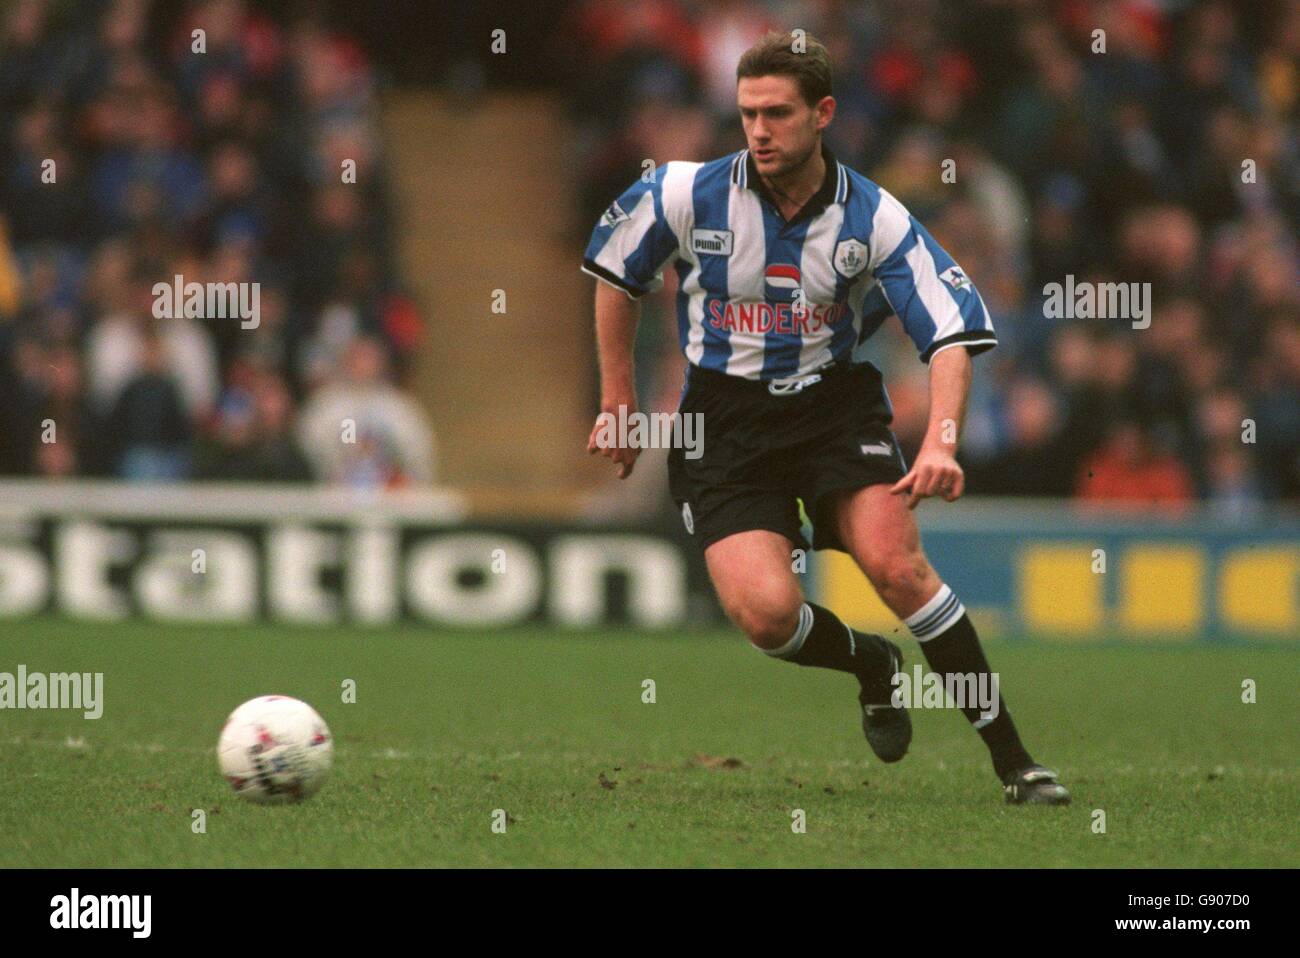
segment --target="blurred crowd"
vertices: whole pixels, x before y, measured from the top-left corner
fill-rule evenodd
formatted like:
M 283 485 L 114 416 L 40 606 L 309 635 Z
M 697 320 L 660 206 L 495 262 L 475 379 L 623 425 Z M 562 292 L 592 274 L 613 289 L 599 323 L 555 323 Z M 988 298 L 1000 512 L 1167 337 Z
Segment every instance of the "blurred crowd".
M 894 193 L 960 262 L 988 303 L 1002 345 L 979 359 L 962 454 L 971 493 L 1069 496 L 1178 507 L 1202 499 L 1228 517 L 1248 516 L 1267 500 L 1300 500 L 1300 138 L 1300 4 L 1288 1 L 1241 3 L 1164 0 L 878 0 L 581 0 L 571 5 L 560 35 L 582 54 L 557 59 L 578 130 L 571 160 L 583 201 L 579 233 L 640 173 L 642 160 L 709 159 L 745 146 L 735 106 L 735 66 L 741 52 L 768 30 L 802 28 L 826 44 L 835 62 L 837 113 L 826 140 L 837 155 Z M 1125 320 L 1050 319 L 1045 285 L 1077 281 L 1150 283 L 1154 305 L 1147 329 Z M 894 402 L 896 432 L 910 454 L 925 433 L 926 376 L 906 338 L 881 332 L 873 342 Z M 672 409 L 680 382 L 670 270 L 664 288 L 648 305 L 641 342 L 642 396 Z M 956 182 L 940 176 L 948 159 Z
M 280 22 L 241 0 L 208 0 L 166 5 L 144 0 L 13 0 L 0 14 L 0 474 L 117 477 L 137 480 L 214 479 L 315 480 L 369 487 L 429 482 L 433 474 L 431 429 L 420 408 L 398 385 L 421 333 L 420 318 L 396 279 L 378 126 L 375 73 L 359 45 L 313 16 L 311 4 Z M 156 318 L 154 285 L 183 282 L 258 284 L 260 306 L 255 329 L 233 317 Z

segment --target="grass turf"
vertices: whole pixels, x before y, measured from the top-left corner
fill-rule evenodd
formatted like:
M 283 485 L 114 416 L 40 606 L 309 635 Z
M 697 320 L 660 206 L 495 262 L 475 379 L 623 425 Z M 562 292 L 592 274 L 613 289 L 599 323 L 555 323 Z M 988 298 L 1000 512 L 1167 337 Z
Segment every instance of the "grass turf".
M 872 758 L 860 732 L 852 678 L 774 662 L 747 649 L 737 635 L 562 634 L 542 629 L 484 633 L 346 629 L 171 627 L 138 623 L 110 626 L 46 619 L 7 623 L 0 637 L 0 671 L 104 671 L 106 711 L 97 722 L 59 711 L 0 711 L 0 866 L 1097 866 L 1300 866 L 1296 816 L 1300 652 L 1293 647 L 992 644 L 990 657 L 1026 743 L 1038 759 L 1060 769 L 1076 800 L 1070 808 L 1007 808 L 978 739 L 954 710 L 914 711 L 915 739 L 907 759 L 887 768 Z M 273 691 L 305 698 L 325 716 L 336 738 L 335 770 L 320 794 L 299 806 L 255 807 L 232 794 L 215 770 L 214 741 L 227 712 L 246 698 Z M 1258 704 L 1241 703 L 1241 683 L 1249 677 L 1258 683 Z M 495 808 L 511 816 L 505 835 L 490 830 Z M 193 808 L 207 810 L 206 834 L 191 831 Z M 357 703 L 340 702 L 344 679 L 357 681 Z M 806 812 L 806 834 L 791 831 L 794 809 Z M 656 703 L 642 703 L 644 679 L 656 681 Z M 1106 812 L 1106 834 L 1093 832 L 1094 809 Z M 908 668 L 920 656 L 907 642 Z

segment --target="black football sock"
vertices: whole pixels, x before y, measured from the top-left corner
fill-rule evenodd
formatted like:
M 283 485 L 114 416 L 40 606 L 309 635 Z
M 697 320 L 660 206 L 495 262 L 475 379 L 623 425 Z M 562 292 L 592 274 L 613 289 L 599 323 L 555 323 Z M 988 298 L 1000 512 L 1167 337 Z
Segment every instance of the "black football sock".
M 800 609 L 798 625 L 794 634 L 788 642 L 780 648 L 763 650 L 769 655 L 802 665 L 832 669 L 851 673 L 876 682 L 888 671 L 890 664 L 889 653 L 880 636 L 859 633 L 851 629 L 829 610 L 807 601 Z M 882 701 L 889 699 L 887 693 Z
M 997 686 L 973 625 L 962 604 L 945 584 L 932 600 L 905 621 L 920 644 L 922 652 L 932 671 L 943 677 L 947 686 L 949 676 L 976 676 L 976 688 L 993 689 Z M 996 774 L 1001 781 L 1007 774 L 1034 763 L 1022 743 L 1002 696 L 998 691 L 996 716 L 986 719 L 978 706 L 960 709 L 989 748 Z

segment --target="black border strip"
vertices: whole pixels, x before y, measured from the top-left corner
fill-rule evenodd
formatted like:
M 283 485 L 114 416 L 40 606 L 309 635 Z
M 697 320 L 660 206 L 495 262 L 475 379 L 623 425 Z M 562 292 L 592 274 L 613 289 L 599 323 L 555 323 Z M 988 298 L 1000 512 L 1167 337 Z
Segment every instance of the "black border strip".
M 621 289 L 633 298 L 639 298 L 647 293 L 647 289 L 630 285 L 627 281 L 614 274 L 610 271 L 588 258 L 583 260 L 583 270 L 592 275 Z
M 969 330 L 954 334 L 932 343 L 921 355 L 921 362 L 928 363 L 933 354 L 941 348 L 958 343 L 967 343 L 968 352 L 973 356 L 993 348 L 997 345 L 997 339 L 992 330 Z

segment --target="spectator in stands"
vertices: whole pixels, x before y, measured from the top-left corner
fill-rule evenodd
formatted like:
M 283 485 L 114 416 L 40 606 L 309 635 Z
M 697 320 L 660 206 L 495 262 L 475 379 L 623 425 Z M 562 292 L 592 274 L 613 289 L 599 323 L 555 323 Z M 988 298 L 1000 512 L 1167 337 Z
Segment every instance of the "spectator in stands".
M 1070 472 L 1068 459 L 1061 447 L 1061 419 L 1056 399 L 1047 384 L 1035 379 L 1025 378 L 1013 383 L 1008 393 L 1005 411 L 1008 439 L 1005 450 L 1001 455 L 968 468 L 968 486 L 973 493 L 1027 496 L 1067 496 L 1071 494 L 1074 475 Z
M 1259 515 L 1262 503 L 1261 491 L 1255 473 L 1253 461 L 1242 444 L 1234 439 L 1216 443 L 1207 456 L 1207 483 L 1206 497 L 1215 513 L 1230 520 L 1247 520 Z
M 44 352 L 42 358 L 42 395 L 32 420 L 23 432 L 32 442 L 33 473 L 53 478 L 98 474 L 100 470 L 100 453 L 104 440 L 99 419 L 89 405 L 83 386 L 80 359 L 75 350 L 67 346 L 59 346 Z
M 387 358 L 382 344 L 373 338 L 359 337 L 347 346 L 340 377 L 320 387 L 306 402 L 299 421 L 298 437 L 318 476 L 326 481 L 366 488 L 394 488 L 433 482 L 433 434 L 421 407 L 387 380 Z
M 1258 362 L 1255 374 L 1257 389 L 1250 423 L 1255 428 L 1253 448 L 1258 450 L 1257 460 L 1264 490 L 1273 496 L 1300 501 L 1300 312 L 1284 311 L 1276 312 L 1271 319 L 1263 353 Z
M 140 344 L 139 369 L 117 396 L 108 417 L 106 433 L 112 443 L 112 457 L 117 477 L 139 481 L 173 481 L 188 478 L 190 470 L 190 443 L 193 431 L 178 385 L 170 373 L 166 343 L 154 328 L 143 332 Z
M 246 389 L 228 391 L 218 411 L 215 439 L 198 471 L 198 478 L 228 481 L 266 481 L 283 482 L 306 481 L 312 478 L 311 466 L 291 430 L 292 405 L 289 392 L 281 377 L 270 371 L 250 369 Z
M 142 370 L 148 338 L 155 338 L 162 353 L 160 358 L 178 389 L 187 415 L 197 424 L 209 414 L 217 399 L 219 376 L 216 352 L 208 331 L 200 321 L 182 316 L 152 321 L 152 294 L 144 282 L 136 281 L 130 286 L 135 298 L 124 310 L 103 316 L 90 329 L 86 342 L 90 392 L 98 408 L 106 410 L 114 406 L 126 385 Z M 238 320 L 219 321 L 238 328 Z
M 1083 473 L 1078 480 L 1077 493 L 1082 500 L 1145 508 L 1154 507 L 1165 512 L 1177 512 L 1194 497 L 1194 488 L 1188 470 L 1176 457 L 1154 447 L 1147 433 L 1135 420 L 1114 422 L 1108 429 L 1101 448 L 1086 462 Z

